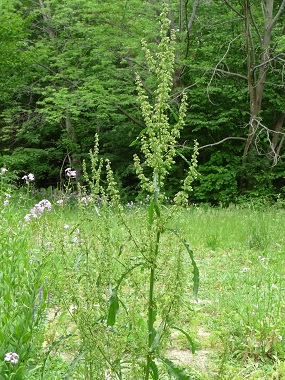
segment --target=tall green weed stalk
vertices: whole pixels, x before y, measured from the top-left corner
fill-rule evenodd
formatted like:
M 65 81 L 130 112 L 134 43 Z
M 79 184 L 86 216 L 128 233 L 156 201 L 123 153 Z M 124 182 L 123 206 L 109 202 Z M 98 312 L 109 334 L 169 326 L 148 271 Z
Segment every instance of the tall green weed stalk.
M 170 220 L 177 207 L 187 204 L 188 192 L 192 190 L 191 183 L 197 176 L 197 144 L 195 143 L 193 156 L 180 192 L 175 195 L 175 206 L 165 208 L 165 181 L 175 160 L 177 143 L 186 113 L 186 94 L 184 93 L 176 122 L 173 126 L 169 121 L 171 93 L 175 53 L 175 38 L 173 30 L 168 36 L 170 23 L 167 17 L 168 11 L 166 6 L 161 15 L 160 43 L 156 54 L 152 55 L 144 40 L 143 45 L 147 62 L 158 81 L 153 105 L 144 92 L 142 80 L 137 76 L 138 98 L 146 126 L 136 141 L 141 143 L 141 158 L 134 156 L 135 168 L 142 190 L 150 200 L 147 211 L 143 208 L 128 214 L 119 203 L 119 196 L 109 161 L 99 159 L 98 140 L 97 136 L 94 150 L 90 152 L 91 173 L 88 177 L 85 163 L 83 169 L 86 187 L 80 189 L 80 209 L 82 213 L 77 225 L 72 228 L 60 245 L 61 251 L 57 252 L 54 262 L 58 264 L 54 278 L 61 278 L 56 299 L 68 310 L 72 307 L 71 317 L 75 323 L 81 338 L 81 346 L 68 371 L 66 378 L 84 358 L 84 379 L 151 379 L 174 378 L 183 380 L 191 379 L 186 372 L 167 358 L 166 346 L 172 329 L 176 329 L 186 337 L 194 353 L 194 345 L 189 334 L 178 321 L 186 295 L 189 302 L 191 287 L 197 297 L 199 281 L 199 273 L 191 248 L 180 232 L 169 227 Z M 71 237 L 76 229 L 80 229 L 78 244 L 72 244 Z M 188 281 L 191 264 L 193 269 L 193 285 Z
M 184 246 L 189 254 L 194 270 L 194 295 L 197 296 L 199 276 L 198 269 L 191 250 L 187 242 L 181 237 L 180 232 L 167 228 L 168 221 L 173 211 L 167 210 L 162 206 L 165 198 L 165 180 L 175 162 L 176 151 L 175 147 L 180 136 L 180 131 L 183 127 L 187 107 L 185 91 L 183 94 L 179 112 L 176 116 L 177 121 L 173 126 L 169 120 L 172 83 L 173 79 L 175 58 L 175 35 L 172 29 L 169 36 L 170 21 L 167 17 L 168 11 L 166 6 L 161 15 L 160 41 L 157 53 L 152 55 L 145 41 L 143 41 L 143 48 L 150 71 L 154 73 L 158 81 L 158 86 L 154 92 L 155 98 L 152 105 L 145 91 L 141 77 L 137 75 L 138 98 L 146 126 L 140 137 L 143 163 L 136 154 L 135 159 L 136 172 L 140 181 L 142 190 L 150 194 L 150 204 L 148 208 L 148 229 L 149 233 L 147 249 L 144 254 L 145 268 L 149 272 L 148 283 L 149 290 L 147 308 L 147 339 L 146 362 L 144 374 L 144 379 L 148 380 L 150 376 L 154 379 L 159 379 L 158 361 L 162 362 L 170 375 L 180 379 L 185 379 L 189 377 L 172 362 L 160 354 L 160 345 L 163 340 L 163 335 L 167 333 L 170 326 L 184 333 L 192 346 L 190 336 L 181 328 L 175 326 L 175 310 L 179 304 L 183 286 L 179 282 L 180 259 L 176 262 L 170 261 L 171 268 L 174 272 L 178 270 L 176 282 L 177 287 L 169 288 L 169 297 L 167 306 L 162 304 L 158 309 L 159 301 L 156 295 L 156 290 L 158 278 L 165 270 L 159 266 L 161 251 L 161 243 L 163 235 L 167 233 L 173 233 Z M 182 185 L 181 190 L 174 196 L 175 205 L 186 205 L 188 200 L 188 192 L 192 190 L 191 184 L 197 176 L 197 143 L 195 143 L 191 164 Z M 145 174 L 146 169 L 151 176 Z

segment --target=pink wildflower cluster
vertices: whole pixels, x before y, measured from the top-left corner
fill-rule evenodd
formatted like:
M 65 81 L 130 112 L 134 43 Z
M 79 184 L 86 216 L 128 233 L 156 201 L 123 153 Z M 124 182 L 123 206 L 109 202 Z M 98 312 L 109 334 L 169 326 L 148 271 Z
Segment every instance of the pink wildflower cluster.
M 28 184 L 33 181 L 35 180 L 35 178 L 34 174 L 30 173 L 28 175 L 24 175 L 22 178 L 24 181 L 25 179 L 26 184 Z
M 17 353 L 9 352 L 5 354 L 4 360 L 7 362 L 9 362 L 13 364 L 17 364 L 19 360 L 19 355 Z
M 43 199 L 38 203 L 31 209 L 29 214 L 26 214 L 24 218 L 25 222 L 26 222 L 30 221 L 33 216 L 33 218 L 37 218 L 39 217 L 43 214 L 44 210 L 50 211 L 52 207 L 52 206 L 49 200 Z

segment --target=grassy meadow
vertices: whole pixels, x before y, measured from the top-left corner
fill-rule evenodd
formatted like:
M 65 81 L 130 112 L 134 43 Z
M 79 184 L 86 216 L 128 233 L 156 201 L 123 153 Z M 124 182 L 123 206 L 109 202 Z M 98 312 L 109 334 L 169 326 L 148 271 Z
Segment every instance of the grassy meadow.
M 146 205 L 130 204 L 121 208 L 99 205 L 85 198 L 78 199 L 63 193 L 34 193 L 28 189 L 25 193 L 19 191 L 1 194 L 0 254 L 1 258 L 0 313 L 0 379 L 54 380 L 59 379 L 144 379 L 144 359 L 148 354 L 148 258 L 147 253 L 153 238 L 147 224 L 149 210 Z M 153 319 L 157 334 L 152 344 L 153 349 L 157 349 L 165 365 L 152 366 L 152 377 L 162 379 L 285 379 L 285 332 L 284 319 L 285 293 L 284 239 L 285 211 L 281 203 L 272 206 L 249 204 L 219 208 L 195 205 L 180 209 L 166 203 L 162 210 L 167 215 L 160 243 L 156 267 L 155 308 Z M 193 269 L 191 260 L 185 249 L 185 240 L 191 245 L 200 274 L 198 300 L 193 295 Z
M 13 170 L 2 167 L 0 173 L 0 380 L 194 380 L 285 379 L 284 272 L 284 242 L 285 204 L 279 201 L 270 206 L 258 201 L 225 208 L 213 208 L 202 205 L 188 205 L 188 196 L 198 175 L 198 142 L 194 141 L 191 161 L 182 156 L 189 166 L 171 203 L 166 201 L 166 181 L 172 171 L 187 112 L 187 93 L 183 91 L 177 115 L 169 106 L 172 102 L 173 76 L 175 68 L 175 34 L 169 35 L 168 7 L 166 3 L 160 19 L 160 41 L 153 56 L 145 41 L 142 46 L 148 66 L 157 78 L 157 86 L 150 100 L 138 75 L 136 79 L 138 100 L 146 126 L 131 146 L 139 141 L 141 154 L 134 156 L 134 171 L 139 181 L 141 194 L 149 194 L 148 199 L 138 204 L 121 205 L 118 188 L 108 159 L 99 156 L 99 137 L 95 135 L 95 144 L 87 162 L 82 162 L 82 178 L 73 168 L 66 168 L 61 176 L 62 191 L 34 191 L 35 176 L 31 173 L 19 179 Z M 79 185 L 81 178 L 85 185 Z M 20 189 L 14 185 L 23 184 Z

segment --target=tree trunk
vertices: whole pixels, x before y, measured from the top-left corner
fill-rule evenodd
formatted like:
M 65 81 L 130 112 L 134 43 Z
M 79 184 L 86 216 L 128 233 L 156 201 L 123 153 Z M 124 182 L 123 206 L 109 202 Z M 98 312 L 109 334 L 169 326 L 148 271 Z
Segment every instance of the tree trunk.
M 243 4 L 245 27 L 245 34 L 248 76 L 248 84 L 250 103 L 250 115 L 247 139 L 243 154 L 243 165 L 245 165 L 248 154 L 253 147 L 256 134 L 259 128 L 263 128 L 261 123 L 260 112 L 262 109 L 262 103 L 269 63 L 273 58 L 270 57 L 270 47 L 272 36 L 272 30 L 275 24 L 284 10 L 285 4 L 285 0 L 283 0 L 274 16 L 273 12 L 274 0 L 267 0 L 262 3 L 262 8 L 264 19 L 264 24 L 262 33 L 259 31 L 255 20 L 251 11 L 251 0 L 244 0 Z M 255 61 L 257 57 L 255 51 L 254 41 L 252 35 L 251 29 L 254 29 L 259 38 L 259 47 L 262 51 L 258 65 Z M 282 121 L 282 127 L 284 122 L 281 117 L 280 123 Z M 277 132 L 280 125 L 279 122 L 276 132 Z M 278 140 L 277 136 L 274 138 Z
M 76 179 L 81 185 L 82 177 L 82 163 L 80 158 L 78 154 L 76 154 L 76 146 L 78 145 L 77 140 L 76 134 L 69 114 L 67 114 L 65 120 L 67 136 L 68 136 L 70 142 L 71 158 L 72 169 L 76 169 Z
M 273 24 L 273 4 L 274 0 L 267 0 L 264 6 L 264 24 L 263 37 L 260 33 L 260 41 L 262 52 L 259 65 L 255 65 L 255 48 L 251 30 L 251 21 L 253 18 L 250 7 L 251 7 L 250 0 L 244 0 L 244 9 L 245 31 L 248 77 L 248 83 L 250 103 L 250 115 L 248 135 L 243 154 L 243 164 L 245 164 L 247 156 L 253 146 L 256 133 L 260 125 L 261 120 L 259 116 L 262 106 L 262 102 L 270 56 L 269 55 L 269 50 L 271 39 L 271 35 Z

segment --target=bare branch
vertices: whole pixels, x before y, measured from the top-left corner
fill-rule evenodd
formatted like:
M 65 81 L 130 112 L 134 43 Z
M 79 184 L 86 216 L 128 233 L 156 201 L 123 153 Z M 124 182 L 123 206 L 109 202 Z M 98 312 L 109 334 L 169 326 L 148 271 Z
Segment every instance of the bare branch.
M 137 119 L 128 112 L 121 107 L 120 105 L 113 103 L 113 104 L 120 112 L 126 116 L 136 124 L 142 127 L 143 128 L 145 128 L 145 124 L 139 120 Z
M 75 82 L 70 79 L 67 77 L 61 74 L 61 79 L 66 81 L 71 84 L 73 88 L 77 88 L 79 87 L 78 82 Z M 36 65 L 41 67 L 43 68 L 52 74 L 55 75 L 60 74 L 57 71 L 53 70 L 50 68 L 39 62 L 37 63 L 36 64 Z
M 282 137 L 280 143 L 279 143 L 276 151 L 277 155 L 278 158 L 280 155 L 280 151 L 283 145 L 285 139 L 285 135 L 282 135 Z
M 242 18 L 244 18 L 244 15 L 237 10 L 237 9 L 233 7 L 231 3 L 227 0 L 224 0 L 225 4 L 237 14 Z
M 232 137 L 227 137 L 215 143 L 209 144 L 199 147 L 198 148 L 199 150 L 202 149 L 209 147 L 215 146 L 220 144 L 228 140 L 241 140 L 245 141 L 247 139 L 243 137 L 236 137 L 230 136 Z
M 247 139 L 243 137 L 239 137 L 229 136 L 231 137 L 227 137 L 215 143 L 209 144 L 203 146 L 199 146 L 198 149 L 200 150 L 209 147 L 215 146 L 220 144 L 228 140 L 241 140 L 245 141 Z M 180 145 L 178 146 L 184 149 L 193 149 L 193 147 L 189 147 L 184 145 Z
M 271 22 L 271 23 L 270 27 L 272 28 L 277 21 L 281 14 L 284 10 L 285 6 L 285 0 L 283 0 L 275 16 Z
M 280 53 L 275 56 L 267 60 L 256 66 L 252 68 L 252 72 L 253 72 L 257 69 L 266 65 L 272 61 L 276 59 L 281 56 L 285 56 L 285 53 Z
M 281 116 L 280 122 L 275 130 L 269 128 L 262 124 L 261 119 L 255 119 L 250 122 L 254 125 L 254 129 L 252 133 L 252 140 L 254 136 L 254 145 L 257 152 L 259 156 L 265 156 L 272 161 L 272 167 L 276 166 L 280 158 L 280 151 L 284 141 L 285 136 L 285 132 L 281 131 L 283 124 L 285 120 L 285 112 L 283 112 Z M 261 143 L 263 139 L 262 134 L 265 134 L 269 145 L 269 150 L 265 151 L 263 147 L 263 143 Z M 277 146 L 276 134 L 277 135 L 281 136 L 281 141 Z
M 254 145 L 259 156 L 267 156 L 268 160 L 272 160 L 272 167 L 276 166 L 280 158 L 280 152 L 282 147 L 285 140 L 285 132 L 281 131 L 281 129 L 285 120 L 285 110 L 281 115 L 283 117 L 280 123 L 279 128 L 274 130 L 269 128 L 262 124 L 261 119 L 256 119 L 250 123 L 253 124 L 252 132 L 250 136 L 254 141 Z M 199 150 L 219 145 L 228 140 L 236 140 L 247 141 L 249 138 L 241 137 L 229 136 L 217 142 L 198 147 Z M 270 151 L 265 151 L 263 147 L 263 134 L 265 134 L 269 145 Z M 182 145 L 177 146 L 184 149 L 193 149 L 192 147 L 186 146 L 186 142 Z M 277 146 L 277 142 L 275 138 L 276 134 L 277 135 L 281 136 L 281 141 Z
M 252 13 L 251 8 L 249 8 L 249 12 L 251 20 L 253 24 L 259 39 L 260 44 L 262 44 L 262 37 L 257 25 L 255 21 L 254 17 Z
M 240 78 L 247 81 L 248 80 L 247 76 L 237 73 L 224 70 L 216 68 L 212 69 L 215 70 L 217 72 L 231 76 L 239 77 Z
M 221 63 L 226 57 L 229 52 L 229 51 L 231 47 L 232 43 L 240 37 L 240 35 L 236 36 L 233 40 L 229 41 L 226 52 L 224 54 L 217 64 L 216 65 L 213 71 L 213 73 L 211 77 L 207 87 L 207 92 L 212 82 L 216 72 L 216 70 Z M 208 95 L 209 97 L 209 94 Z

